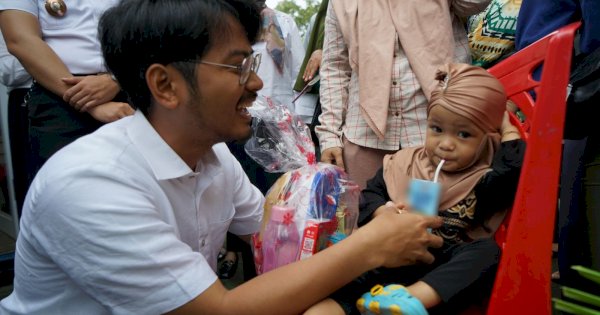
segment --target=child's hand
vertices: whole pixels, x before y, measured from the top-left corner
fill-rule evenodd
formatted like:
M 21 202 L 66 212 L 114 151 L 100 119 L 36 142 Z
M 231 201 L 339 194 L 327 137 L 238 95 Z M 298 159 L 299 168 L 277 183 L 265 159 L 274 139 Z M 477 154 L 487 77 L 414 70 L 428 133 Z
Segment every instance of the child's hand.
M 405 204 L 401 203 L 394 204 L 392 201 L 388 201 L 387 203 L 383 205 L 376 209 L 377 210 L 373 213 L 373 217 L 377 217 L 376 216 L 386 212 L 391 212 L 401 214 L 409 211 L 407 206 Z
M 519 139 L 521 138 L 518 129 L 510 122 L 508 112 L 505 112 L 504 115 L 501 127 L 501 133 L 502 137 L 501 140 L 502 142 Z

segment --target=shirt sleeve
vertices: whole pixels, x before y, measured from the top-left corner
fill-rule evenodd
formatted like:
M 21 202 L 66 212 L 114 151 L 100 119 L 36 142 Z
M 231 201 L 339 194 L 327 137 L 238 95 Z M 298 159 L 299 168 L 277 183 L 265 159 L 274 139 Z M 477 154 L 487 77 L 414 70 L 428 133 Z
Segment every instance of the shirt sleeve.
M 1 45 L 0 48 L 0 79 L 2 84 L 10 88 L 27 87 L 31 85 L 32 81 L 31 77 L 21 64 L 18 59 L 9 53 L 7 49 L 4 37 L 0 34 Z M 31 14 L 38 18 L 38 10 L 36 2 L 33 0 L 2 0 L 0 3 L 0 11 L 9 10 L 14 10 L 23 11 Z
M 480 223 L 483 222 L 497 212 L 505 210 L 512 206 L 515 196 L 521 171 L 526 144 L 522 139 L 502 142 L 499 149 L 495 155 L 492 164 L 492 168 L 475 187 L 475 193 L 477 200 L 475 215 L 475 221 Z
M 370 221 L 375 210 L 386 203 L 390 198 L 387 192 L 387 187 L 384 180 L 383 173 L 383 167 L 377 171 L 375 176 L 367 182 L 366 188 L 361 192 L 359 204 L 359 214 L 358 225 L 362 226 L 366 224 Z
M 13 9 L 27 12 L 33 15 L 37 18 L 38 16 L 38 8 L 35 0 L 2 0 L 0 3 L 0 11 Z
M 31 77 L 28 73 L 20 63 L 19 60 L 8 52 L 4 38 L 0 32 L 0 83 L 10 88 L 27 87 L 31 85 L 32 81 Z
M 320 71 L 321 80 L 320 85 L 320 97 L 322 112 L 319 118 L 320 125 L 315 128 L 320 143 L 321 151 L 334 147 L 342 147 L 341 139 L 345 113 L 347 108 L 348 96 L 348 92 L 352 71 L 349 61 L 348 48 L 345 42 L 336 16 L 330 1 L 325 21 L 325 31 L 321 66 Z

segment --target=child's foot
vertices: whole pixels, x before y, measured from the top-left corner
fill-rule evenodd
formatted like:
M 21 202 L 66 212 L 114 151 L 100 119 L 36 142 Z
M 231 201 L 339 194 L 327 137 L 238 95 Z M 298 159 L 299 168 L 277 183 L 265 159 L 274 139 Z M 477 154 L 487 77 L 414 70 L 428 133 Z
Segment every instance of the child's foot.
M 370 292 L 365 293 L 357 302 L 357 309 L 364 315 L 427 315 L 428 313 L 422 303 L 410 294 L 404 286 L 398 285 L 389 285 L 385 287 L 377 285 L 372 288 Z

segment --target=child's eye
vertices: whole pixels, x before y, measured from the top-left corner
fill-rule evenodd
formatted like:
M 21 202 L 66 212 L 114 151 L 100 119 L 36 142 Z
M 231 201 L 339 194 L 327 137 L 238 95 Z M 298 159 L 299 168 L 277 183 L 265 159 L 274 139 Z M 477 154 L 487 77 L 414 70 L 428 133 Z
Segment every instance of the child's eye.
M 459 132 L 458 135 L 458 137 L 462 138 L 466 138 L 465 139 L 470 137 L 471 135 L 470 133 L 466 132 Z
M 433 132 L 438 133 L 442 132 L 442 129 L 439 127 L 435 125 L 431 125 L 430 128 Z

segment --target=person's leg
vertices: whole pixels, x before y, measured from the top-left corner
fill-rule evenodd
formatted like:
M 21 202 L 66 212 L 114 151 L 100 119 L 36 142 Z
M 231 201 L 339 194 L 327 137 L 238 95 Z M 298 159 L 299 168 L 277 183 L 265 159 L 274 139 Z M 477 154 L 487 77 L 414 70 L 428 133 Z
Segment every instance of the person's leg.
M 333 314 L 359 315 L 360 313 L 356 306 L 358 300 L 365 292 L 369 292 L 375 285 L 386 285 L 390 283 L 405 283 L 399 280 L 407 277 L 411 283 L 411 280 L 417 279 L 424 274 L 424 266 L 408 266 L 410 267 L 392 268 L 394 269 L 381 268 L 369 271 L 354 280 L 333 293 L 330 297 L 316 304 L 307 310 L 305 314 L 317 315 L 320 314 L 326 315 Z
M 493 239 L 480 239 L 472 242 L 449 247 L 444 254 L 450 258 L 446 263 L 442 263 L 422 278 L 421 282 L 433 289 L 437 295 L 431 294 L 431 290 L 419 283 L 419 291 L 415 291 L 416 297 L 424 303 L 428 303 L 427 308 L 433 308 L 432 301 L 444 302 L 438 308 L 443 308 L 447 311 L 468 306 L 476 301 L 475 298 L 481 298 L 490 292 L 500 255 L 500 249 Z M 413 292 L 411 286 L 408 286 L 409 292 Z
M 588 231 L 588 240 L 591 250 L 591 256 L 590 267 L 600 271 L 600 137 L 596 135 L 589 137 L 585 157 L 583 184 L 584 208 Z M 600 294 L 600 290 L 596 286 L 595 292 Z
M 343 155 L 345 169 L 351 179 L 359 186 L 362 191 L 366 186 L 366 182 L 373 177 L 383 164 L 383 157 L 387 154 L 392 154 L 396 152 L 394 151 L 378 150 L 359 146 L 350 142 L 344 136 L 343 141 L 344 148 Z
M 59 97 L 55 95 L 38 84 L 34 84 L 30 90 L 27 97 L 27 102 L 29 122 L 29 152 L 27 161 L 28 183 L 31 183 L 35 175 L 50 156 L 65 146 L 82 136 L 90 133 L 94 131 L 103 124 L 92 118 L 89 114 L 76 111 Z
M 25 97 L 29 89 L 25 88 L 23 89 L 14 89 L 9 93 L 8 106 L 8 121 L 11 156 L 13 175 L 13 183 L 18 213 L 20 217 L 24 199 L 28 188 L 27 179 L 27 171 L 25 163 L 28 152 L 28 132 L 29 124 L 27 112 L 27 108 L 25 102 Z
M 561 283 L 570 286 L 576 286 L 582 280 L 577 273 L 569 267 L 573 265 L 582 264 L 587 265 L 590 256 L 588 246 L 581 246 L 587 242 L 585 235 L 582 231 L 586 230 L 585 223 L 584 212 L 580 209 L 583 205 L 581 201 L 582 195 L 583 157 L 586 144 L 586 138 L 579 140 L 564 140 L 561 169 L 558 220 L 558 264 Z
M 422 281 L 418 281 L 407 288 L 411 295 L 416 298 L 422 303 L 425 308 L 431 308 L 443 302 L 440 296 L 433 287 Z
M 307 310 L 302 314 L 307 315 L 344 315 L 346 314 L 344 310 L 341 305 L 334 300 L 328 298 L 314 305 Z
M 403 309 L 403 314 L 410 315 L 415 315 L 428 314 L 422 302 L 410 294 L 406 286 L 416 283 L 439 264 L 447 261 L 443 254 L 444 248 L 441 249 L 431 249 L 437 260 L 431 265 L 419 264 L 390 269 L 386 268 L 380 268 L 371 271 L 364 276 L 355 281 L 362 285 L 352 290 L 351 293 L 358 292 L 363 293 L 357 297 L 354 295 L 345 293 L 346 301 L 338 297 L 339 293 L 333 296 L 342 306 L 346 311 L 347 314 L 358 314 L 359 309 L 362 314 L 379 314 L 378 311 L 394 313 L 399 308 Z

